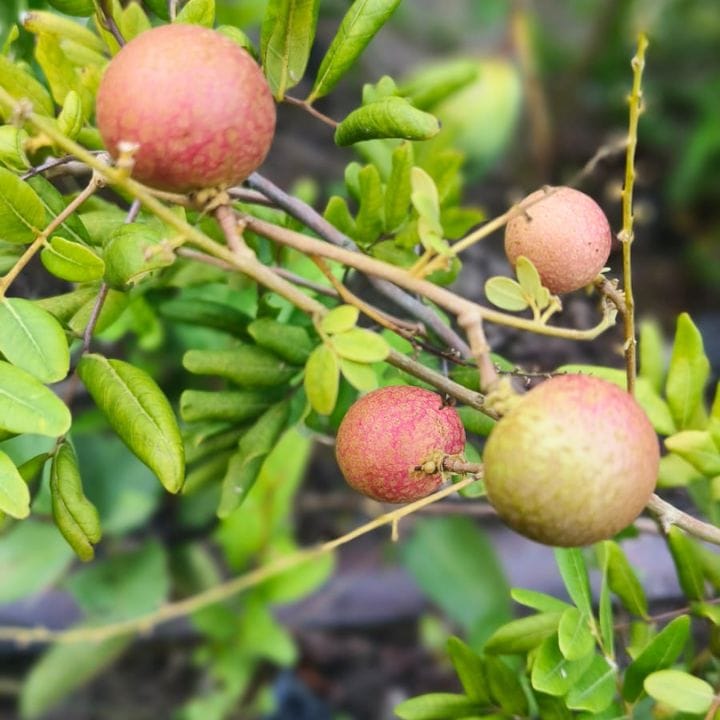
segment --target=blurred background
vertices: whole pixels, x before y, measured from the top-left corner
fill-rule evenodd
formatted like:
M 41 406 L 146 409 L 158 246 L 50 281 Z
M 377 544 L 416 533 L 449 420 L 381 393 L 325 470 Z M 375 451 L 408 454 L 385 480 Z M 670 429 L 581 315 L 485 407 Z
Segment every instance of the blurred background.
M 621 227 L 620 203 L 631 67 L 639 30 L 649 37 L 637 160 L 635 268 L 638 315 L 656 320 L 669 342 L 677 313 L 687 310 L 701 329 L 716 375 L 720 364 L 720 16 L 716 0 L 444 0 L 405 0 L 352 72 L 317 108 L 339 120 L 360 103 L 362 86 L 390 74 L 399 85 L 422 85 L 424 77 L 457 61 L 477 63 L 477 79 L 431 109 L 444 123 L 440 141 L 463 153 L 464 202 L 492 217 L 543 184 L 574 183 L 602 204 L 616 233 Z M 401 524 L 401 542 L 394 545 L 383 531 L 360 539 L 339 553 L 332 576 L 315 593 L 295 602 L 278 601 L 272 612 L 294 650 L 268 635 L 257 639 L 252 662 L 241 663 L 227 648 L 226 635 L 246 633 L 228 608 L 189 622 L 174 623 L 138 640 L 112 665 L 113 654 L 87 662 L 77 655 L 77 673 L 90 681 L 79 688 L 61 674 L 33 678 L 37 686 L 52 687 L 57 698 L 41 698 L 39 717 L 65 720 L 263 718 L 267 720 L 385 720 L 399 700 L 424 692 L 458 689 L 444 653 L 445 637 L 453 631 L 476 645 L 513 612 L 508 600 L 509 585 L 561 593 L 551 552 L 501 529 L 493 519 L 445 510 L 443 516 L 432 511 Z M 91 424 L 76 440 L 79 456 L 94 486 L 89 490 L 115 543 L 142 555 L 135 568 L 138 593 L 163 593 L 157 578 L 172 575 L 175 588 L 188 567 L 221 574 L 240 569 L 231 559 L 247 528 L 212 525 L 197 507 L 169 507 L 149 473 L 114 439 L 93 433 Z M 0 537 L 0 624 L 69 626 L 89 607 L 81 600 L 89 578 L 66 581 L 72 558 L 57 533 L 36 531 L 25 536 L 18 530 Z M 279 131 L 263 173 L 284 189 L 300 189 L 321 211 L 332 194 L 342 190 L 345 165 L 372 151 L 335 148 L 330 130 L 295 106 L 279 107 Z M 344 489 L 329 446 L 318 443 L 298 452 L 308 461 L 301 492 L 289 500 L 288 517 L 300 545 L 333 538 L 381 510 Z M 621 365 L 619 333 L 582 346 L 491 330 L 492 347 L 528 370 L 548 370 L 568 360 Z M 41 648 L 24 648 L 0 643 L 0 719 L 17 718 L 17 695 Z M 671 604 L 677 589 L 672 568 L 650 538 L 631 542 L 627 552 L 645 575 L 648 593 L 658 605 Z M 500 233 L 471 250 L 454 287 L 479 300 L 486 277 L 507 273 Z M 303 97 L 350 1 L 321 0 L 319 29 L 306 80 L 292 94 Z M 257 39 L 265 0 L 217 0 L 217 24 L 235 24 Z M 0 42 L 24 9 L 46 7 L 42 1 L 4 0 L 0 8 Z M 590 325 L 595 302 L 580 293 L 566 302 L 568 322 Z M 233 702 L 217 691 L 218 682 L 244 673 L 242 690 Z M 118 564 L 106 570 L 104 604 L 118 601 L 111 588 L 124 569 Z M 22 32 L 16 48 L 32 63 L 32 38 Z M 159 547 L 169 548 L 169 571 L 158 558 Z M 614 275 L 621 269 L 617 249 L 609 261 Z M 43 288 L 27 287 L 28 295 L 42 296 Z M 206 567 L 206 558 L 225 558 Z

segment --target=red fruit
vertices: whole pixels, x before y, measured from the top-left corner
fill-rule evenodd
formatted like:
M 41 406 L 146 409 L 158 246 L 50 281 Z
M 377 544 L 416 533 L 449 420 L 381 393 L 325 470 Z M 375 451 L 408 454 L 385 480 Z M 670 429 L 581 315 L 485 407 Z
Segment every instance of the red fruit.
M 457 455 L 463 452 L 465 441 L 465 431 L 456 409 L 444 405 L 440 396 L 425 389 L 407 386 L 392 386 L 376 390 L 362 397 L 350 407 L 339 428 L 337 436 L 336 455 L 340 468 L 348 484 L 356 490 L 376 500 L 394 503 L 410 502 L 426 496 L 438 489 L 442 482 L 441 473 L 431 474 L 415 469 L 429 461 L 438 461 L 443 455 Z
M 489 500 L 503 520 L 518 532 L 532 539 L 552 546 L 581 546 L 609 538 L 632 523 L 646 505 L 655 487 L 659 465 L 659 443 L 653 427 L 642 409 L 628 393 L 607 381 L 585 375 L 560 375 L 547 380 L 524 396 L 493 428 L 483 454 L 485 483 Z
M 149 186 L 168 191 L 183 192 L 222 185 L 233 185 L 243 180 L 263 162 L 272 142 L 275 125 L 275 105 L 267 83 L 259 67 L 248 53 L 230 39 L 210 29 L 189 24 L 175 24 L 157 27 L 142 33 L 127 44 L 110 62 L 99 87 L 97 98 L 97 124 L 108 151 L 117 159 L 118 145 L 124 141 L 140 145 L 134 157 L 133 177 Z
M 584 193 L 568 187 L 555 187 L 536 191 L 525 198 L 520 204 L 521 210 L 507 223 L 505 233 L 505 250 L 509 261 L 514 267 L 519 256 L 524 256 L 531 260 L 537 269 L 544 285 L 554 294 L 564 293 L 579 289 L 589 284 L 606 265 L 611 248 L 612 237 L 608 221 L 604 213 L 594 200 Z

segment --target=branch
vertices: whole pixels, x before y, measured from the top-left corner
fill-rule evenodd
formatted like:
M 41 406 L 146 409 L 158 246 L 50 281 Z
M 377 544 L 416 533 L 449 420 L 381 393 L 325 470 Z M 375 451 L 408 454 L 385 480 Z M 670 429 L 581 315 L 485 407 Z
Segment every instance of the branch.
M 300 99 L 286 95 L 282 99 L 289 104 L 299 107 L 320 121 L 334 129 L 338 127 L 339 123 L 333 119 L 319 111 L 307 102 L 301 99 Z
M 667 533 L 671 526 L 675 526 L 700 539 L 716 545 L 720 545 L 720 528 L 700 520 L 680 510 L 654 493 L 647 505 L 648 511 L 655 517 L 663 532 Z

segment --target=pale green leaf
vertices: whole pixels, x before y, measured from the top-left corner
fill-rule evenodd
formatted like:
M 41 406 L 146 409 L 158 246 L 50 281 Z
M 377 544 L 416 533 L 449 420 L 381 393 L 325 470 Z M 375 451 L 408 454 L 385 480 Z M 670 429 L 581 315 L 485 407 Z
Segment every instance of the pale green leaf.
M 16 244 L 26 244 L 31 242 L 39 235 L 45 224 L 45 209 L 40 199 L 30 185 L 5 168 L 0 168 L 0 240 Z
M 359 210 L 355 219 L 355 234 L 357 241 L 365 245 L 374 243 L 382 232 L 384 225 L 384 195 L 379 170 L 373 165 L 367 165 L 358 172 Z
M 457 637 L 452 636 L 448 639 L 447 650 L 456 672 L 469 699 L 482 704 L 490 704 L 489 690 L 485 676 L 485 670 L 483 658 Z
M 445 61 L 425 66 L 405 80 L 400 88 L 401 95 L 405 96 L 417 107 L 424 110 L 432 109 L 445 99 L 471 83 L 478 78 L 480 68 L 476 60 L 462 58 Z
M 590 618 L 575 607 L 571 607 L 564 611 L 558 626 L 558 638 L 559 648 L 563 656 L 569 661 L 578 660 L 590 654 L 594 647 L 595 643 L 590 624 Z
M 591 660 L 587 653 L 576 661 L 572 661 L 563 655 L 559 646 L 557 636 L 553 634 L 545 639 L 538 649 L 533 662 L 531 674 L 531 683 L 534 689 L 552 696 L 564 696 L 572 686 L 587 668 Z
M 576 548 L 555 548 L 554 553 L 556 562 L 569 596 L 581 612 L 588 616 L 592 616 L 592 599 L 586 562 L 581 550 Z
M 305 367 L 304 384 L 305 391 L 311 406 L 318 414 L 329 415 L 336 405 L 339 388 L 339 381 L 340 373 L 338 357 L 333 349 L 324 344 L 317 347 L 310 355 Z
M 377 376 L 373 368 L 367 364 L 341 358 L 340 361 L 340 367 L 342 374 L 349 383 L 358 390 L 362 392 L 367 392 L 378 388 L 378 381 Z
M 210 27 L 214 26 L 215 16 L 215 0 L 189 0 L 182 8 L 176 17 L 175 22 L 180 23 L 195 24 Z
M 412 143 L 404 142 L 393 151 L 391 170 L 385 190 L 385 230 L 391 232 L 399 228 L 406 220 L 408 216 L 411 197 L 411 170 L 413 166 L 413 154 Z
M 511 588 L 511 595 L 512 599 L 519 604 L 526 606 L 543 613 L 554 612 L 564 612 L 567 608 L 571 607 L 569 604 L 550 595 L 537 591 L 519 588 Z
M 584 710 L 597 714 L 603 711 L 611 704 L 616 692 L 616 671 L 603 656 L 595 655 L 589 667 L 573 684 L 566 697 L 566 703 L 569 708 L 576 710 Z
M 320 323 L 320 328 L 324 333 L 331 334 L 345 332 L 355 327 L 359 316 L 359 311 L 357 307 L 350 305 L 340 305 L 327 313 L 322 319 Z
M 488 279 L 485 284 L 485 294 L 488 301 L 501 309 L 513 312 L 519 312 L 527 309 L 529 305 L 524 292 L 519 283 L 510 278 L 502 276 L 496 276 Z
M 30 495 L 28 486 L 15 465 L 7 454 L 0 450 L 0 511 L 18 519 L 25 519 L 30 514 Z
M 645 617 L 648 611 L 648 604 L 644 589 L 631 565 L 628 561 L 621 547 L 613 541 L 605 541 L 602 545 L 603 549 L 606 554 L 608 582 L 611 590 L 621 601 L 626 610 L 638 616 Z
M 646 379 L 657 393 L 661 393 L 665 376 L 665 359 L 662 332 L 657 321 L 646 320 L 639 324 L 638 358 L 639 366 L 638 376 Z
M 668 545 L 676 570 L 680 586 L 687 599 L 701 601 L 705 595 L 705 585 L 703 569 L 696 543 L 676 526 L 671 526 L 667 534 Z
M 550 302 L 550 292 L 543 285 L 539 274 L 532 261 L 524 256 L 517 257 L 515 269 L 517 280 L 526 297 L 531 299 L 533 304 L 540 310 L 546 309 Z
M 369 330 L 359 328 L 355 328 L 340 334 L 334 335 L 332 339 L 332 346 L 340 357 L 346 359 L 361 363 L 370 363 L 382 361 L 389 355 L 390 348 L 385 339 L 380 335 Z
M 668 669 L 653 673 L 644 679 L 644 690 L 657 701 L 679 712 L 701 715 L 707 712 L 715 699 L 715 691 L 709 683 L 684 671 Z
M 26 171 L 30 164 L 25 151 L 25 144 L 29 137 L 28 133 L 24 129 L 9 125 L 0 126 L 0 163 L 12 171 L 19 172 Z
M 535 614 L 508 622 L 497 629 L 493 635 L 489 638 L 484 647 L 485 652 L 495 654 L 518 654 L 527 652 L 541 644 L 544 640 L 557 632 L 563 613 L 557 612 L 548 612 Z
M 54 117 L 54 105 L 49 93 L 32 75 L 13 62 L 5 54 L 0 54 L 0 86 L 16 100 L 26 100 L 30 102 L 35 113 L 49 117 Z M 9 110 L 2 108 L 2 114 L 7 119 L 11 114 Z
M 135 455 L 154 471 L 165 488 L 171 492 L 178 492 L 184 480 L 184 447 L 175 416 L 167 399 L 156 383 L 146 372 L 123 361 L 111 360 L 96 354 L 85 354 L 78 364 L 78 373 L 95 402 L 117 434 Z
M 27 184 L 34 190 L 45 208 L 46 214 L 44 224 L 46 228 L 56 217 L 65 211 L 67 203 L 63 196 L 52 184 L 41 175 L 35 175 L 27 180 Z M 91 237 L 85 225 L 77 213 L 73 213 L 62 222 L 56 229 L 53 235 L 60 235 L 81 244 L 91 244 Z
M 49 245 L 44 248 L 41 253 L 41 260 L 46 269 L 52 274 L 59 278 L 72 282 L 87 282 L 101 279 L 105 270 L 104 261 L 89 248 L 76 242 L 65 239 L 59 236 L 55 236 L 49 241 Z
M 702 430 L 683 430 L 665 439 L 666 448 L 687 462 L 703 475 L 707 477 L 713 477 L 720 474 L 720 450 L 709 432 Z
M 411 698 L 401 703 L 393 709 L 395 714 L 403 720 L 455 720 L 479 716 L 483 706 L 464 695 L 447 693 L 431 693 Z

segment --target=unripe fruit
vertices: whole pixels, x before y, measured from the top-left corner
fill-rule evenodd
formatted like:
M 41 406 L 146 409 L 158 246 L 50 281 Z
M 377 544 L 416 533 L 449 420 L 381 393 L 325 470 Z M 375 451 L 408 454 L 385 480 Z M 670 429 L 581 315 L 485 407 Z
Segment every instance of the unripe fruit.
M 554 294 L 564 293 L 579 289 L 589 284 L 605 266 L 610 253 L 612 240 L 610 226 L 604 213 L 597 203 L 587 195 L 575 189 L 561 186 L 539 190 L 526 197 L 520 204 L 520 209 L 506 225 L 505 234 L 505 251 L 509 261 L 514 267 L 519 256 L 525 256 L 534 264 L 544 285 Z
M 659 443 L 653 427 L 642 409 L 628 393 L 605 380 L 583 375 L 560 375 L 545 381 L 520 399 L 492 430 L 483 453 L 485 483 L 489 500 L 503 520 L 518 532 L 536 541 L 555 546 L 581 546 L 609 538 L 633 522 L 647 503 L 655 487 L 659 465 Z
M 425 472 L 416 468 L 427 462 L 438 462 L 446 455 L 457 455 L 463 452 L 465 443 L 465 431 L 458 414 L 453 407 L 444 406 L 441 396 L 422 388 L 406 386 L 392 386 L 375 390 L 362 397 L 349 408 L 338 430 L 336 448 L 337 461 L 348 484 L 356 490 L 376 500 L 394 503 L 410 502 L 426 496 L 438 489 L 442 482 L 442 474 Z
M 248 53 L 228 38 L 212 30 L 194 25 L 174 24 L 157 27 L 142 33 L 127 44 L 111 61 L 102 79 L 97 96 L 97 124 L 108 151 L 116 158 L 119 153 L 118 144 L 125 142 L 139 145 L 134 155 L 133 177 L 149 186 L 168 191 L 183 192 L 221 185 L 231 185 L 242 181 L 262 163 L 271 145 L 275 126 L 275 105 L 267 83 L 259 67 Z

